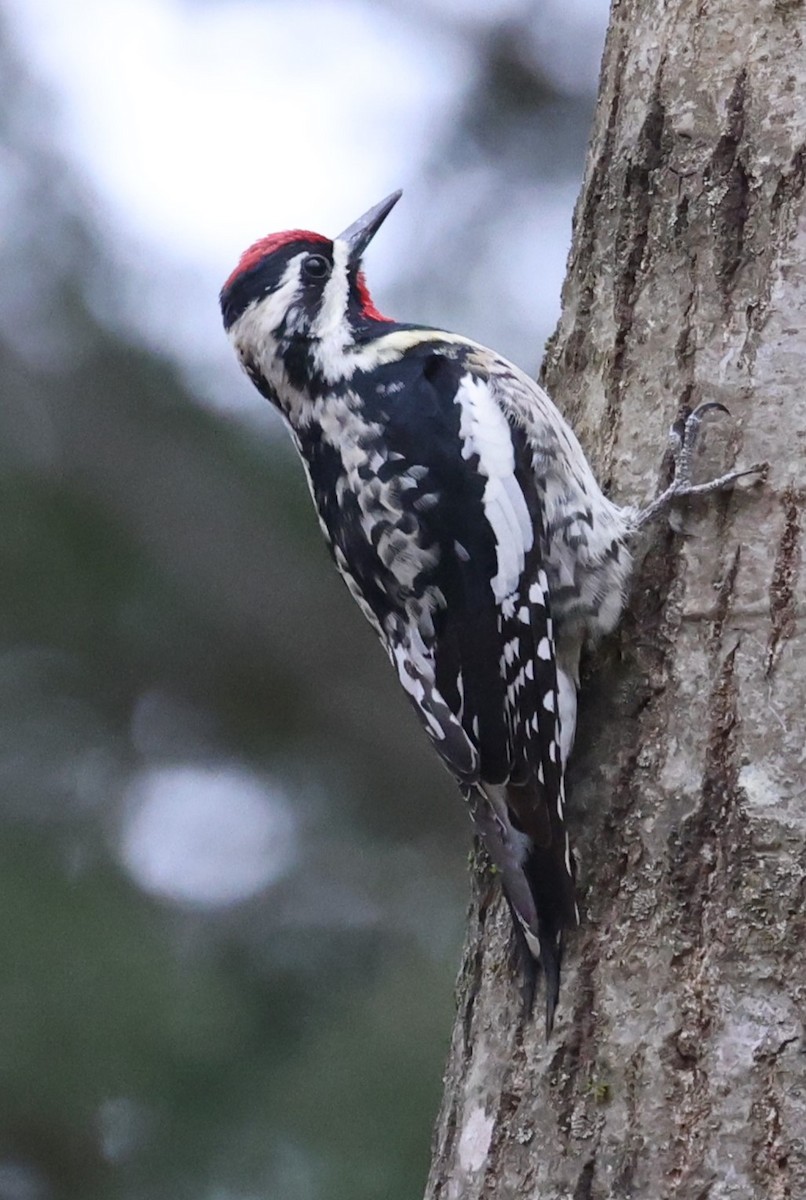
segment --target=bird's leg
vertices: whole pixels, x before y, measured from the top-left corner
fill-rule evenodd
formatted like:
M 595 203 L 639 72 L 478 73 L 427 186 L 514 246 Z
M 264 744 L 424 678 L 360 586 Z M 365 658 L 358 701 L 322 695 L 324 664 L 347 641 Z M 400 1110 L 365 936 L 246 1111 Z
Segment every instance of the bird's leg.
M 751 475 L 765 476 L 768 464 L 760 462 L 742 470 L 734 470 L 701 484 L 692 484 L 691 477 L 693 455 L 703 417 L 710 411 L 730 412 L 722 403 L 710 401 L 699 404 L 685 420 L 676 422 L 670 432 L 670 442 L 675 466 L 673 482 L 647 507 L 639 511 L 635 519 L 634 528 L 639 529 L 663 513 L 677 500 L 695 496 L 701 496 L 730 488 L 740 478 Z

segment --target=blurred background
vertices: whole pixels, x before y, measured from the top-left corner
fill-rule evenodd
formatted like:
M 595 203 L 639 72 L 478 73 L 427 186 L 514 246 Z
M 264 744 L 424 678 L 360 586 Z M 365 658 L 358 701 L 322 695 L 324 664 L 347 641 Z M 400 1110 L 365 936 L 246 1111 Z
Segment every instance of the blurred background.
M 218 322 L 217 289 L 247 244 L 273 229 L 305 226 L 333 235 L 396 186 L 406 191 L 366 263 L 382 311 L 459 330 L 495 346 L 534 373 L 555 320 L 608 11 L 598 0 L 0 0 L 0 940 L 0 1200 L 408 1200 L 421 1194 L 451 1023 L 467 890 L 468 825 L 457 794 L 422 735 L 372 635 L 329 564 L 300 471 L 277 419 L 239 374 Z

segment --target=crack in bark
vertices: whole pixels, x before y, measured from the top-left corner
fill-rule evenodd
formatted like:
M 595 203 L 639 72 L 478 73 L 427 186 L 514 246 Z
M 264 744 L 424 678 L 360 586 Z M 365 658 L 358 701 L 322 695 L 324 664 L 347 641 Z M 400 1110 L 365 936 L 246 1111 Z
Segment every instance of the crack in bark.
M 695 253 L 689 259 L 691 280 L 681 320 L 681 326 L 675 347 L 675 360 L 679 371 L 687 377 L 685 388 L 689 393 L 678 407 L 688 402 L 693 384 L 691 378 L 692 362 L 696 347 L 696 340 L 692 320 L 692 315 L 695 306 L 696 290 L 694 281 L 696 277 L 697 257 Z
M 747 71 L 743 68 L 737 76 L 727 104 L 727 128 L 715 147 L 706 176 L 706 182 L 718 189 L 719 195 L 714 208 L 715 256 L 716 260 L 715 275 L 724 297 L 728 299 L 743 261 L 745 245 L 745 229 L 750 213 L 750 181 L 740 150 L 745 130 L 747 91 Z
M 790 161 L 789 170 L 782 173 L 777 184 L 771 201 L 770 208 L 771 222 L 776 223 L 786 213 L 794 207 L 799 200 L 806 184 L 806 145 L 801 145 L 797 149 Z
M 584 1097 L 585 1089 L 578 1085 L 582 1073 L 588 1074 L 595 1059 L 596 1024 L 595 1005 L 595 974 L 599 958 L 598 940 L 589 933 L 580 951 L 580 964 L 576 978 L 573 1010 L 570 1028 L 565 1042 L 552 1062 L 558 1083 L 559 1099 L 557 1109 L 557 1123 L 561 1136 L 566 1140 L 573 1136 L 574 1112 L 580 1096 Z
M 593 1200 L 593 1186 L 596 1164 L 596 1155 L 594 1154 L 584 1163 L 575 1187 L 573 1194 L 573 1200 Z
M 765 675 L 769 678 L 777 664 L 784 644 L 795 632 L 797 615 L 795 596 L 800 570 L 800 527 L 799 504 L 803 503 L 804 497 L 791 485 L 784 492 L 781 499 L 784 516 L 784 525 L 779 543 L 769 590 L 769 603 L 771 627 L 768 640 L 765 668 Z
M 476 932 L 472 943 L 465 955 L 460 973 L 460 982 L 463 999 L 458 1002 L 462 1023 L 463 1049 L 466 1059 L 471 1055 L 471 1030 L 474 1011 L 481 983 L 484 952 L 484 931 L 491 898 L 491 890 L 482 878 L 485 868 L 477 866 L 474 875 L 475 883 L 468 912 L 468 919 L 475 911 L 476 919 Z M 476 858 L 481 850 L 477 847 Z
M 763 1056 L 767 1062 L 760 1093 L 753 1105 L 752 1114 L 754 1127 L 763 1131 L 763 1136 L 757 1136 L 754 1141 L 751 1159 L 755 1178 L 767 1200 L 792 1200 L 793 1194 L 790 1163 L 791 1145 L 785 1132 L 781 1108 L 783 1098 L 777 1070 L 780 1057 L 784 1050 L 799 1039 L 791 1037 L 784 1040 L 774 1053 Z
M 717 588 L 717 596 L 709 638 L 709 648 L 713 656 L 717 653 L 722 640 L 725 624 L 732 607 L 741 555 L 741 546 L 737 545 L 727 572 Z
M 646 1056 L 644 1047 L 638 1047 L 629 1058 L 625 1072 L 624 1082 L 627 1113 L 626 1131 L 621 1156 L 621 1161 L 613 1181 L 613 1200 L 626 1200 L 633 1195 L 633 1186 L 635 1175 L 645 1148 L 645 1140 L 639 1131 L 638 1089 L 643 1076 Z

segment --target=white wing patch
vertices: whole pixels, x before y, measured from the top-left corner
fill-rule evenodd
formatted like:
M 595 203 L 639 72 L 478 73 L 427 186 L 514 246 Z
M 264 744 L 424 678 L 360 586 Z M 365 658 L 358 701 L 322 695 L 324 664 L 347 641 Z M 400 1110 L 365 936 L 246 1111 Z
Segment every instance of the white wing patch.
M 477 457 L 479 472 L 488 478 L 483 495 L 485 515 L 493 531 L 496 545 L 497 572 L 490 582 L 498 603 L 515 591 L 524 569 L 526 555 L 533 546 L 533 530 L 525 498 L 516 478 L 511 428 L 486 382 L 468 374 L 460 382 L 455 399 L 461 410 L 460 431 L 463 458 Z
M 558 698 L 561 735 L 561 760 L 564 767 L 567 763 L 573 745 L 576 725 L 577 703 L 577 689 L 576 684 L 572 676 L 561 668 L 557 670 Z

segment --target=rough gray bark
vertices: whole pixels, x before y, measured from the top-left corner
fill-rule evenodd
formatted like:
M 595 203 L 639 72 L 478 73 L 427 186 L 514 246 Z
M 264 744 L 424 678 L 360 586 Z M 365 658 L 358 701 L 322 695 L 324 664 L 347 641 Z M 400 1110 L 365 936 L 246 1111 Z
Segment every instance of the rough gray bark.
M 800 542 L 806 479 L 806 333 L 802 326 L 806 291 L 806 13 L 801 0 L 615 0 L 584 186 L 577 208 L 562 320 L 547 353 L 546 385 L 572 420 L 610 492 L 625 501 L 643 501 L 669 479 L 663 453 L 670 421 L 703 398 L 725 402 L 734 416 L 712 422 L 700 458 L 701 473 L 765 459 L 771 463 L 769 482 L 685 510 L 686 538 L 662 523 L 647 539 L 621 635 L 599 653 L 586 678 L 571 793 L 581 859 L 583 927 L 571 937 L 556 1031 L 547 1046 L 540 1021 L 522 1022 L 505 911 L 490 880 L 476 882 L 427 1200 L 539 1200 L 798 1198 L 806 1196 L 806 1057 L 804 1051 L 806 863 L 806 640 Z

